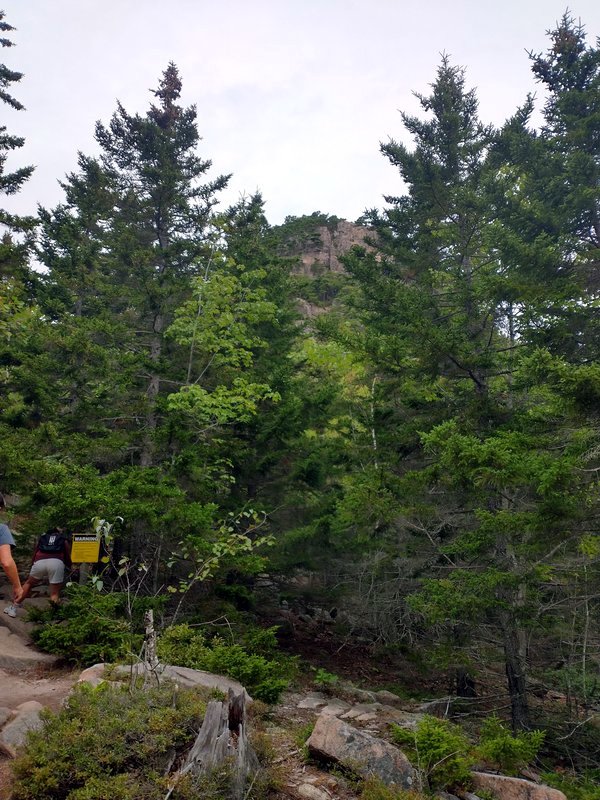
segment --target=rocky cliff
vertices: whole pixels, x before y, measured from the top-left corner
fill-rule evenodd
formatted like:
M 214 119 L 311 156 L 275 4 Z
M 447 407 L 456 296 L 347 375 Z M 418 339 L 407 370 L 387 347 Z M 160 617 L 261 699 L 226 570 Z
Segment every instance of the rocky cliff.
M 367 240 L 369 232 L 366 227 L 334 217 L 315 213 L 304 217 L 289 217 L 283 225 L 276 229 L 279 240 L 281 253 L 292 260 L 291 272 L 295 280 L 299 306 L 303 316 L 309 318 L 317 316 L 330 308 L 345 283 L 346 277 L 341 258 L 354 246 L 368 246 Z
M 366 228 L 344 220 L 340 220 L 334 225 L 328 226 L 322 225 L 317 227 L 314 236 L 301 243 L 297 253 L 299 264 L 295 271 L 301 274 L 309 276 L 317 276 L 326 271 L 337 273 L 344 273 L 344 268 L 339 258 L 349 251 L 352 247 L 357 245 L 364 246 L 369 232 Z

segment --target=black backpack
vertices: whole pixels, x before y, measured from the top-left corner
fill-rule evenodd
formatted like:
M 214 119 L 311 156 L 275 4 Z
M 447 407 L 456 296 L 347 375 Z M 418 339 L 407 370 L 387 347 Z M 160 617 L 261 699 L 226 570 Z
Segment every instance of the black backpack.
M 40 537 L 38 543 L 38 549 L 42 552 L 48 554 L 52 554 L 63 555 L 65 539 L 60 533 L 52 532 L 47 532 Z

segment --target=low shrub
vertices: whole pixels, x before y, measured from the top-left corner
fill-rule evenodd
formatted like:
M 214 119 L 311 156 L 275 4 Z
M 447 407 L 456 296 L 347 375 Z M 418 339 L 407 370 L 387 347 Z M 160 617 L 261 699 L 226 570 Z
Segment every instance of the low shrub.
M 172 664 L 226 675 L 240 682 L 252 696 L 266 703 L 275 703 L 286 686 L 295 668 L 295 663 L 292 659 L 281 657 L 269 659 L 259 653 L 252 653 L 240 644 L 227 642 L 218 636 L 208 641 L 200 631 L 193 629 L 188 625 L 183 624 L 167 628 L 158 640 L 158 655 L 162 661 Z M 261 640 L 263 648 L 271 641 L 268 634 Z
M 57 607 L 29 610 L 29 617 L 36 625 L 32 637 L 38 646 L 45 651 L 61 657 L 71 663 L 86 666 L 103 661 L 111 662 L 123 659 L 139 643 L 133 642 L 131 625 L 124 619 L 126 598 L 119 593 L 101 594 L 94 588 L 77 586 L 67 590 L 67 602 Z
M 316 688 L 327 693 L 332 693 L 339 682 L 339 676 L 333 673 L 331 673 L 322 668 L 317 668 L 314 678 L 314 684 Z
M 394 724 L 392 730 L 392 739 L 406 751 L 414 766 L 419 770 L 423 786 L 430 790 L 450 788 L 454 786 L 468 786 L 471 780 L 470 768 L 474 761 L 469 740 L 459 727 L 447 721 L 430 716 L 424 716 L 417 726 L 416 731 L 409 731 Z
M 58 656 L 73 664 L 88 666 L 101 661 L 112 662 L 125 659 L 132 653 L 138 653 L 143 639 L 143 613 L 150 608 L 160 612 L 167 600 L 167 596 L 141 597 L 133 600 L 124 593 L 116 592 L 103 593 L 91 586 L 71 585 L 65 593 L 66 602 L 57 607 L 29 608 L 29 618 L 36 625 L 32 637 L 41 649 Z
M 106 683 L 94 689 L 84 684 L 75 688 L 66 705 L 58 714 L 45 713 L 45 723 L 42 730 L 30 733 L 24 752 L 14 762 L 15 787 L 12 800 L 115 800 L 151 800 L 163 798 L 166 790 L 163 774 L 174 757 L 193 743 L 205 711 L 206 701 L 197 690 L 176 690 L 168 685 L 146 691 L 129 689 Z
M 569 800 L 600 800 L 600 772 L 596 770 L 591 773 L 585 773 L 578 775 L 567 773 L 548 772 L 541 775 L 543 783 L 563 792 Z
M 485 762 L 488 766 L 510 775 L 515 775 L 534 760 L 544 741 L 545 736 L 544 732 L 538 730 L 524 732 L 514 735 L 509 731 L 497 716 L 493 715 L 485 720 L 480 732 L 480 743 L 475 752 L 477 757 Z
M 385 785 L 380 779 L 375 776 L 369 776 L 362 784 L 360 791 L 360 800 L 425 800 L 425 796 L 413 790 L 406 790 L 391 786 Z

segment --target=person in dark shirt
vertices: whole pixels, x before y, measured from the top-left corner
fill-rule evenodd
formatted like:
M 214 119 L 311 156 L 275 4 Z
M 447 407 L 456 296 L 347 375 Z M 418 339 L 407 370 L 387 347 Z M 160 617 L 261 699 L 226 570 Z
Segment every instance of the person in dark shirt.
M 63 529 L 57 527 L 44 534 L 39 538 L 34 551 L 30 574 L 23 585 L 20 602 L 27 598 L 33 588 L 45 580 L 49 582 L 50 594 L 50 602 L 57 604 L 60 600 L 60 593 L 64 582 L 65 572 L 65 567 L 71 567 L 71 548 L 70 543 L 64 534 Z
M 15 604 L 19 602 L 22 591 L 22 587 L 17 568 L 12 553 L 12 549 L 15 545 L 14 539 L 10 530 L 6 524 L 0 522 L 0 562 L 1 566 L 12 586 L 12 603 L 3 610 L 11 616 L 16 616 Z M 6 506 L 4 497 L 0 493 L 0 511 L 4 510 Z

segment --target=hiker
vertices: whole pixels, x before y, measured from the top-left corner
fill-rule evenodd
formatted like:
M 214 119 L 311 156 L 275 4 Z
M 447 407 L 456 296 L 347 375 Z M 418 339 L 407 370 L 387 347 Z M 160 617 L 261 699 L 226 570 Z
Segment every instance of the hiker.
M 22 591 L 22 587 L 17 568 L 13 557 L 11 548 L 15 546 L 15 541 L 9 528 L 5 523 L 0 523 L 0 563 L 12 587 L 12 603 L 3 610 L 10 615 L 15 617 L 16 613 L 10 614 L 9 610 L 19 601 Z M 0 511 L 4 511 L 6 507 L 4 496 L 0 492 Z
M 65 567 L 71 567 L 71 546 L 64 533 L 62 528 L 56 527 L 39 537 L 34 553 L 30 573 L 22 588 L 22 592 L 19 598 L 19 606 L 30 594 L 32 589 L 46 579 L 49 583 L 51 603 L 58 604 L 60 600 L 60 594 L 65 576 Z

